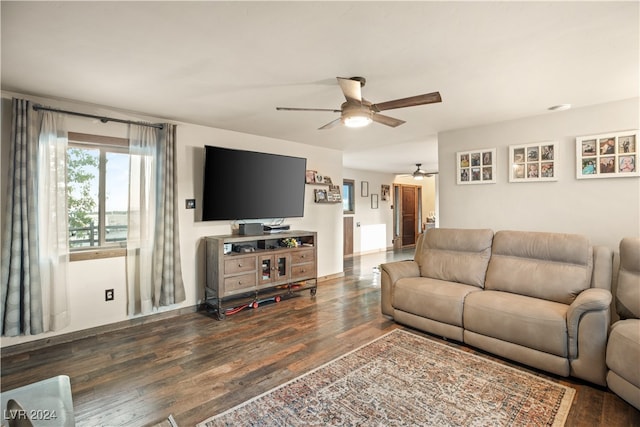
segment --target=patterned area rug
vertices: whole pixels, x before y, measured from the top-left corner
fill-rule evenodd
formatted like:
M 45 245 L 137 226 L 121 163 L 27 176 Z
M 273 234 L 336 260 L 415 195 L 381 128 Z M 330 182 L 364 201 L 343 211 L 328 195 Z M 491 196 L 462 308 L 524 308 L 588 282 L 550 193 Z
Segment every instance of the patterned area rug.
M 417 425 L 450 426 L 563 426 L 575 395 L 574 389 L 404 331 L 397 329 L 351 352 L 293 380 L 242 404 L 202 422 L 197 427 L 226 426 L 318 426 L 324 425 L 347 426 L 377 425 L 382 426 Z

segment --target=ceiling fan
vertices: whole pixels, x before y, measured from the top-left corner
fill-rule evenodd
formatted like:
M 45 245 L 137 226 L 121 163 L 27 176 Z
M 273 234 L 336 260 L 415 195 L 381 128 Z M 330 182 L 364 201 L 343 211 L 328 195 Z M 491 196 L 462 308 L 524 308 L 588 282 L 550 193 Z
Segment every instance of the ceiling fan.
M 277 107 L 276 110 L 295 111 L 324 111 L 337 113 L 341 113 L 341 117 L 332 121 L 318 129 L 329 129 L 341 123 L 348 127 L 361 127 L 366 126 L 373 121 L 391 127 L 396 127 L 406 122 L 405 121 L 384 115 L 378 113 L 382 111 L 441 102 L 442 100 L 439 92 L 436 92 L 374 104 L 362 98 L 361 89 L 366 83 L 365 77 L 355 77 L 347 78 L 337 77 L 338 82 L 346 100 L 339 109 L 304 108 L 284 107 Z
M 430 172 L 424 171 L 421 167 L 422 163 L 416 163 L 417 168 L 413 173 L 409 174 L 403 174 L 400 176 L 409 176 L 413 177 L 413 179 L 417 180 L 421 180 L 427 177 L 430 177 L 434 175 L 438 174 L 438 172 Z

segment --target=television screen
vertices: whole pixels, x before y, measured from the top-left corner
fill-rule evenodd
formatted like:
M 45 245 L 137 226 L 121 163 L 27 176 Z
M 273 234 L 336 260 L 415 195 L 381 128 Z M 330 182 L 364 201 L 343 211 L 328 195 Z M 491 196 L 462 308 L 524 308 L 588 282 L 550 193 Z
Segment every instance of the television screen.
M 306 159 L 302 158 L 209 146 L 205 146 L 205 160 L 203 202 L 202 212 L 204 221 L 211 220 L 234 220 L 303 217 L 304 213 Z

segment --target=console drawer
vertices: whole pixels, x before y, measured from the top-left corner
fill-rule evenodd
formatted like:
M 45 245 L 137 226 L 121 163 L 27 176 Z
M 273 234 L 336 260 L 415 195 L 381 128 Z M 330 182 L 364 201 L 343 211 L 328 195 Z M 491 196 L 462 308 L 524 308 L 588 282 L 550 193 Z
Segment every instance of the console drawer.
M 245 272 L 251 271 L 255 271 L 257 268 L 257 260 L 256 256 L 251 256 L 249 257 L 233 257 L 224 261 L 224 274 L 227 275 Z
M 291 268 L 291 281 L 306 279 L 315 277 L 315 269 L 313 263 L 294 265 Z
M 306 263 L 313 262 L 314 258 L 314 249 L 309 249 L 306 250 L 293 251 L 291 255 L 291 265 Z
M 232 277 L 228 277 L 224 279 L 224 292 L 225 296 L 238 291 L 255 288 L 256 284 L 256 276 L 255 272 L 253 273 L 240 275 Z

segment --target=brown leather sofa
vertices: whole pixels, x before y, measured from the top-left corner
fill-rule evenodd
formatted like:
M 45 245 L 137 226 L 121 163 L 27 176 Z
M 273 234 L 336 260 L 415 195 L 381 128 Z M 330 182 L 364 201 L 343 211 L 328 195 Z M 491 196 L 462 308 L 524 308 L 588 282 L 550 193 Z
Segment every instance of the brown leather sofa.
M 609 369 L 607 376 L 607 385 L 615 393 L 635 407 L 640 410 L 640 238 L 625 238 L 620 242 L 619 251 L 619 263 L 615 304 L 617 313 L 621 318 L 612 325 L 607 346 L 606 363 Z
M 571 234 L 532 232 L 459 229 L 432 229 L 418 239 L 414 260 L 388 263 L 381 266 L 381 312 L 398 322 L 432 334 L 456 340 L 527 365 L 562 376 L 573 376 L 601 385 L 606 385 L 607 368 L 605 362 L 607 338 L 610 322 L 612 262 L 613 255 L 611 249 L 591 245 L 587 237 Z

